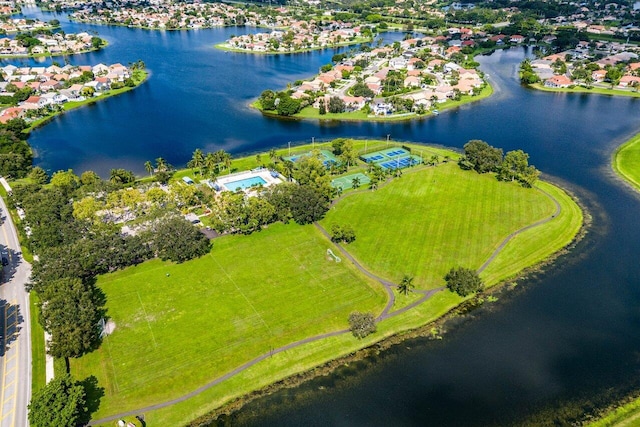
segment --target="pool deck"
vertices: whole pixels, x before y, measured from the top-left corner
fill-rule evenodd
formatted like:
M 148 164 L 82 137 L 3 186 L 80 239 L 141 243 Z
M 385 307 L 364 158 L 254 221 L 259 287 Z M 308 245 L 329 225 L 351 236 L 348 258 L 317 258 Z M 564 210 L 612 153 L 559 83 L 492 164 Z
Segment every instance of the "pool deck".
M 228 191 L 235 191 L 235 189 L 231 189 L 227 187 L 227 184 L 251 178 L 260 177 L 266 182 L 261 186 L 266 187 L 284 182 L 281 176 L 276 177 L 272 176 L 271 171 L 265 168 L 260 168 L 252 170 L 237 172 L 232 174 L 221 176 L 217 178 L 216 182 L 218 186 Z M 248 192 L 252 187 L 244 188 L 243 191 Z

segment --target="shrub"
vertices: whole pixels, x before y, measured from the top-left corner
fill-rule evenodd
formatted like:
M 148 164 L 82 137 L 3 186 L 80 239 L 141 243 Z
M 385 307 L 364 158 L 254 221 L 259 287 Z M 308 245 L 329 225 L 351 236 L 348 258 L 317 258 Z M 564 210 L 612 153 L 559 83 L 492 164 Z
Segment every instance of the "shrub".
M 350 330 L 355 338 L 361 339 L 375 332 L 376 330 L 376 326 L 375 319 L 372 313 L 366 313 L 354 312 L 350 314 L 349 319 Z

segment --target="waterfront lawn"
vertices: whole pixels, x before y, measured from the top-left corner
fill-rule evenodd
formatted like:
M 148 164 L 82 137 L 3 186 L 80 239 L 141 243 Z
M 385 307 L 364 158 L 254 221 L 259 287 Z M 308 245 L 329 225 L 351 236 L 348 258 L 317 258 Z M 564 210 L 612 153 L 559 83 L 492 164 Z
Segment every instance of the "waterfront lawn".
M 405 273 L 415 277 L 414 283 L 418 288 L 429 289 L 445 286 L 443 277 L 450 268 L 460 266 L 478 269 L 491 255 L 509 234 L 521 228 L 554 214 L 556 208 L 552 200 L 538 190 L 524 188 L 515 183 L 498 182 L 492 174 L 480 175 L 472 171 L 463 171 L 453 162 L 434 167 L 405 170 L 404 175 L 375 191 L 367 190 L 352 194 L 336 204 L 321 223 L 329 231 L 333 224 L 353 226 L 357 240 L 348 246 L 349 251 L 366 267 L 397 284 Z M 499 267 L 490 267 L 483 276 L 491 285 L 542 259 L 541 255 L 548 256 L 570 242 L 581 224 L 581 216 L 577 215 L 577 225 L 561 236 L 562 245 L 546 249 L 548 234 L 540 234 L 543 229 L 560 223 L 560 218 L 556 218 L 546 225 L 538 227 L 525 239 L 521 239 L 522 246 L 507 252 L 513 245 L 509 244 L 494 261 Z M 567 216 L 573 218 L 575 210 L 571 210 Z M 510 267 L 517 261 L 517 270 Z
M 613 163 L 614 170 L 632 185 L 636 190 L 640 191 L 640 134 L 638 134 L 620 147 L 619 147 L 614 156 Z
M 633 90 L 628 90 L 612 88 L 596 87 L 587 88 L 582 86 L 577 85 L 573 87 L 561 88 L 553 88 L 547 87 L 540 83 L 536 83 L 529 86 L 538 90 L 550 92 L 584 93 L 592 93 L 613 96 L 617 96 L 640 97 L 640 92 Z
M 106 293 L 108 314 L 116 326 L 114 333 L 106 338 L 98 350 L 78 360 L 72 360 L 71 371 L 80 380 L 94 374 L 105 391 L 94 419 L 130 409 L 139 408 L 181 396 L 270 350 L 317 334 L 348 328 L 347 316 L 354 310 L 381 313 L 387 298 L 382 286 L 364 277 L 348 262 L 337 263 L 327 260 L 326 249 L 334 246 L 313 226 L 274 224 L 267 229 L 249 236 L 227 236 L 215 240 L 211 253 L 199 259 L 177 264 L 155 260 L 98 278 L 98 286 Z

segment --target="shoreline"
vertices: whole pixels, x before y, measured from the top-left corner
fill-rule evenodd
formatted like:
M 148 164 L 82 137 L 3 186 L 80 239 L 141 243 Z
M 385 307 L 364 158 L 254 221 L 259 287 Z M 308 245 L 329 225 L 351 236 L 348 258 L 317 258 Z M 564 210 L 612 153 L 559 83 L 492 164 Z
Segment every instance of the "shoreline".
M 543 92 L 562 93 L 592 94 L 594 94 L 609 96 L 617 96 L 636 97 L 640 98 L 640 93 L 632 90 L 627 91 L 623 90 L 603 88 L 594 86 L 590 89 L 577 85 L 572 88 L 552 88 L 546 87 L 539 83 L 537 83 L 524 85 L 531 89 Z
M 620 166 L 620 163 L 622 159 L 621 153 L 626 150 L 631 150 L 637 147 L 640 151 L 640 133 L 636 134 L 616 148 L 612 156 L 611 167 L 617 178 L 623 182 L 633 190 L 636 192 L 640 192 L 640 179 L 632 177 L 629 173 L 622 170 Z
M 63 104 L 63 110 L 51 114 L 31 122 L 27 128 L 22 132 L 28 135 L 33 131 L 47 124 L 58 116 L 74 110 L 81 107 L 105 100 L 109 98 L 117 96 L 135 89 L 145 83 L 151 75 L 151 72 L 146 69 L 141 70 L 144 74 L 143 79 L 133 87 L 126 87 L 114 90 L 115 93 L 109 93 L 101 95 L 97 97 L 88 99 L 83 101 L 68 103 Z
M 226 42 L 219 43 L 214 45 L 214 48 L 227 52 L 262 55 L 283 55 L 304 53 L 328 49 L 334 49 L 340 47 L 351 46 L 364 43 L 371 43 L 374 38 L 363 38 L 356 41 L 351 41 L 343 43 L 339 43 L 334 45 L 309 48 L 283 52 L 275 51 L 257 51 L 235 48 L 228 46 Z
M 105 40 L 103 40 L 104 42 L 99 48 L 95 48 L 74 52 L 66 53 L 59 53 L 53 54 L 49 53 L 35 54 L 28 54 L 6 55 L 0 54 L 0 59 L 8 59 L 41 58 L 53 58 L 83 54 L 89 53 L 96 52 L 108 47 L 109 43 Z
M 558 189 L 568 199 L 576 203 L 581 215 L 580 225 L 572 239 L 554 252 L 511 276 L 499 281 L 476 296 L 465 300 L 453 307 L 447 306 L 444 311 L 430 313 L 426 315 L 410 311 L 412 318 L 398 316 L 400 322 L 380 322 L 378 335 L 362 341 L 347 340 L 351 336 L 345 331 L 334 331 L 321 338 L 327 348 L 335 348 L 334 356 L 329 355 L 325 362 L 314 363 L 314 353 L 306 354 L 304 344 L 315 337 L 303 340 L 297 344 L 300 353 L 295 352 L 293 345 L 286 347 L 291 351 L 306 356 L 308 360 L 300 359 L 297 365 L 292 366 L 289 359 L 292 355 L 278 349 L 271 354 L 257 357 L 262 364 L 254 369 L 244 365 L 219 377 L 183 396 L 145 408 L 107 417 L 93 421 L 90 425 L 106 425 L 113 419 L 138 413 L 152 411 L 147 414 L 151 423 L 156 416 L 163 418 L 170 414 L 174 417 L 183 415 L 183 418 L 175 418 L 176 422 L 198 425 L 234 411 L 256 398 L 270 394 L 280 389 L 295 386 L 318 376 L 323 376 L 350 361 L 361 360 L 376 351 L 388 348 L 407 339 L 422 336 L 437 336 L 443 325 L 449 320 L 476 307 L 486 299 L 510 285 L 537 272 L 541 272 L 558 258 L 568 253 L 577 243 L 583 239 L 591 225 L 591 216 L 588 210 L 570 190 L 547 177 L 544 183 Z M 232 377 L 241 384 L 250 384 L 244 375 L 252 377 L 254 390 L 238 390 L 239 396 L 233 397 L 233 393 L 220 396 L 214 387 L 224 381 L 234 381 Z M 268 379 L 257 380 L 255 370 L 262 373 L 266 368 L 271 374 L 266 375 Z M 206 412 L 212 402 L 228 401 Z M 342 335 L 345 345 L 337 346 Z M 288 360 L 278 362 L 281 357 Z M 319 359 L 323 356 L 318 352 Z
M 407 113 L 400 115 L 356 117 L 343 117 L 347 115 L 357 114 L 360 111 L 345 113 L 327 113 L 324 117 L 316 113 L 312 116 L 300 116 L 300 112 L 295 115 L 289 116 L 283 116 L 271 111 L 266 111 L 257 106 L 258 100 L 256 99 L 248 103 L 248 107 L 258 111 L 264 116 L 281 120 L 292 120 L 305 121 L 328 122 L 334 121 L 343 122 L 408 122 L 414 120 L 422 120 L 436 116 L 441 112 L 451 110 L 455 108 L 474 103 L 490 97 L 496 92 L 490 82 L 486 81 L 486 85 L 480 94 L 475 96 L 469 95 L 464 95 L 460 101 L 447 101 L 439 106 L 437 115 L 432 110 L 428 110 L 425 114 L 419 115 L 415 112 Z M 304 107 L 307 109 L 313 107 Z M 319 115 L 316 118 L 315 114 Z
M 572 241 L 545 259 L 523 270 L 512 277 L 501 281 L 454 307 L 441 316 L 416 327 L 397 332 L 349 353 L 280 380 L 236 398 L 206 414 L 194 419 L 186 425 L 190 427 L 214 425 L 223 416 L 229 417 L 249 403 L 282 390 L 296 387 L 320 377 L 330 375 L 338 369 L 351 363 L 361 361 L 376 355 L 408 340 L 419 338 L 436 339 L 442 339 L 442 335 L 447 332 L 446 325 L 449 321 L 466 315 L 483 306 L 485 302 L 491 302 L 490 298 L 515 289 L 518 281 L 529 278 L 529 276 L 544 272 L 546 267 L 553 266 L 557 259 L 570 253 L 573 248 L 586 236 L 592 224 L 592 216 L 586 207 L 575 194 L 568 189 L 554 182 L 554 177 L 549 177 L 545 182 L 561 189 L 578 205 L 583 215 L 583 219 L 580 229 Z

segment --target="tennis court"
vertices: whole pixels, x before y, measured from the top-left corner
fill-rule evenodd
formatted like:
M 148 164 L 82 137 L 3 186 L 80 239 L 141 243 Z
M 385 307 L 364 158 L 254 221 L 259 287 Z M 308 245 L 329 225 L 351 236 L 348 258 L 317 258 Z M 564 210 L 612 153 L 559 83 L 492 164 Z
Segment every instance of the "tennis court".
M 383 162 L 377 164 L 385 169 L 395 170 L 398 169 L 402 169 L 411 166 L 416 165 L 420 163 L 420 158 L 416 156 L 408 156 L 404 157 L 398 157 L 392 160 L 390 160 Z
M 319 150 L 320 158 L 323 163 L 326 167 L 330 167 L 331 163 L 336 165 L 341 164 L 339 160 L 331 151 L 327 150 Z M 309 157 L 314 153 L 310 151 L 310 152 L 292 155 L 293 156 L 284 157 L 285 160 L 289 160 L 295 162 L 305 157 Z
M 407 156 L 411 154 L 408 151 L 402 148 L 392 147 L 394 148 L 390 148 L 367 154 L 361 155 L 360 158 L 364 161 L 368 163 L 373 163 L 384 162 L 395 158 L 401 156 Z
M 353 182 L 354 178 L 358 178 L 360 186 L 366 185 L 370 183 L 370 178 L 365 175 L 366 174 L 360 173 L 353 174 L 337 178 L 331 181 L 332 188 L 341 188 L 343 191 L 348 189 L 353 188 Z

